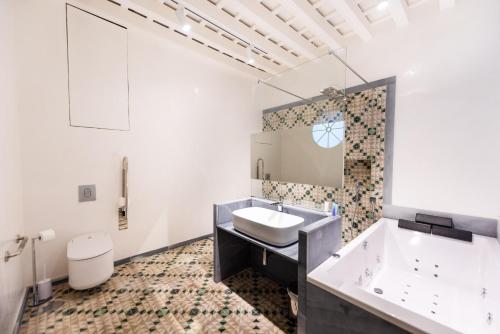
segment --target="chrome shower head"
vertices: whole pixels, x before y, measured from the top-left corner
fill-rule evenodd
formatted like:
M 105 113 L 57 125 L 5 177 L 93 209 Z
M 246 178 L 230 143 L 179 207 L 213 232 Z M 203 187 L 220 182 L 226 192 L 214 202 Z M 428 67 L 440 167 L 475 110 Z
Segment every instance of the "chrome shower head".
M 342 94 L 341 90 L 338 89 L 338 88 L 331 86 L 326 88 L 325 88 L 320 91 L 321 94 L 330 97 L 335 97 Z
M 343 90 L 333 86 L 332 86 L 325 88 L 320 91 L 321 94 L 329 98 L 338 99 L 346 99 L 346 97 Z

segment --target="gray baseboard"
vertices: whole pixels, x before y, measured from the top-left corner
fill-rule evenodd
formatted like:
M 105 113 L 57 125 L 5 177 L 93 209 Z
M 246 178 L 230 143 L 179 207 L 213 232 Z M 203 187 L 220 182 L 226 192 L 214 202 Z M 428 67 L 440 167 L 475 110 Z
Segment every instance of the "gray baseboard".
M 184 241 L 160 248 L 128 257 L 118 260 L 114 261 L 114 265 L 116 266 L 121 265 L 127 263 L 136 258 L 152 256 L 153 255 L 167 251 L 173 249 L 184 246 L 191 243 L 204 239 L 206 239 L 212 236 L 213 235 L 211 232 L 210 234 L 202 235 L 202 236 L 190 239 Z
M 29 292 L 31 288 L 26 288 L 24 293 L 23 300 L 21 307 L 17 315 L 16 322 L 12 333 L 15 334 L 19 333 L 20 327 L 24 312 L 25 311 L 28 299 Z
M 213 236 L 213 233 L 204 235 L 194 238 L 170 245 L 146 252 L 114 261 L 114 266 L 121 265 L 130 262 L 135 258 L 146 257 L 150 256 L 183 246 L 200 240 L 209 238 Z M 22 318 L 27 306 L 28 297 L 32 290 L 32 286 L 26 288 L 22 304 L 16 320 L 16 324 L 14 327 L 13 333 L 19 333 L 21 325 Z M 53 286 L 61 284 L 68 282 L 68 276 L 64 277 L 58 278 L 52 281 Z

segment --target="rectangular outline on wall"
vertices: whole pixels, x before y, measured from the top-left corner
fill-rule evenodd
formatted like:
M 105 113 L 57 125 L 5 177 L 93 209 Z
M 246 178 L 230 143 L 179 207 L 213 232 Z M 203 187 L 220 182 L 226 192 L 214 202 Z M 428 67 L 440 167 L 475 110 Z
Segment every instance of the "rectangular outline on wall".
M 383 202 L 384 205 L 388 205 L 392 204 L 393 176 L 393 164 L 394 142 L 395 113 L 396 91 L 396 76 L 390 77 L 359 85 L 347 88 L 346 91 L 346 95 L 360 92 L 365 90 L 382 86 L 387 86 L 386 95 L 386 112 L 385 129 L 384 152 L 384 173 Z M 311 102 L 305 101 L 299 101 L 263 110 L 263 114 L 275 112 L 286 109 L 308 104 Z M 309 99 L 315 102 L 325 99 L 325 95 L 318 95 Z
M 129 76 L 129 72 L 128 37 L 128 29 L 127 27 L 93 13 L 80 8 L 72 4 L 66 3 L 66 35 L 67 57 L 67 64 L 68 86 L 68 104 L 69 126 L 71 127 L 84 128 L 104 130 L 119 131 L 131 131 L 130 120 L 130 93 Z M 126 30 L 127 38 L 127 103 L 127 109 L 128 129 L 120 129 L 97 127 L 78 125 L 73 125 L 71 122 L 71 108 L 70 85 L 70 79 L 69 50 L 69 43 L 68 20 L 68 5 L 83 12 L 98 18 L 107 22 L 113 24 Z

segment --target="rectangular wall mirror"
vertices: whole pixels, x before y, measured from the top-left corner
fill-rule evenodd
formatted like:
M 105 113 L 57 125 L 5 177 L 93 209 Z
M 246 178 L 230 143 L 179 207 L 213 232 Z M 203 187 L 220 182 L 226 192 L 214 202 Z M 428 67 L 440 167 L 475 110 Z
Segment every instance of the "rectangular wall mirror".
M 251 144 L 251 177 L 255 179 L 337 187 L 342 187 L 343 181 L 344 154 L 343 135 L 343 121 L 319 123 L 312 126 L 300 127 L 270 132 L 264 132 L 252 135 Z

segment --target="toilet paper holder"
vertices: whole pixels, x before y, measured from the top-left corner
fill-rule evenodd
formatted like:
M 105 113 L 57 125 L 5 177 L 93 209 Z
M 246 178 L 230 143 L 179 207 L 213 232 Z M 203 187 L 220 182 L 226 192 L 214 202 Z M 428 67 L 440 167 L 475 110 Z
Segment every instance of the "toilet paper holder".
M 17 235 L 15 240 L 18 245 L 18 246 L 17 250 L 12 252 L 8 250 L 5 252 L 4 261 L 7 262 L 8 262 L 10 258 L 15 257 L 21 254 L 26 245 L 27 241 L 28 241 L 28 237 L 19 235 Z
M 54 230 L 49 229 L 45 230 L 39 232 L 38 235 L 32 238 L 32 271 L 33 279 L 32 296 L 32 300 L 27 305 L 31 307 L 35 307 L 44 303 L 51 298 L 40 300 L 38 295 L 37 278 L 36 252 L 36 240 L 43 242 L 49 241 L 55 239 L 56 235 Z

